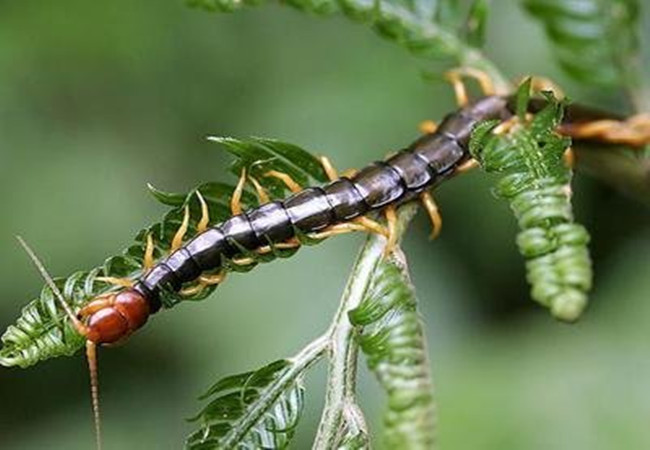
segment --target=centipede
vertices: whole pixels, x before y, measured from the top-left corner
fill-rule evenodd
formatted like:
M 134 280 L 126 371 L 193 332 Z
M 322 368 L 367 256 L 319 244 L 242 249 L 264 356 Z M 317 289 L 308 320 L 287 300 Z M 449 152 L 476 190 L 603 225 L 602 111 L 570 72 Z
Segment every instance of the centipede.
M 30 325 L 34 311 L 27 308 L 24 317 L 2 337 L 3 343 L 11 349 L 0 354 L 0 364 L 27 366 L 49 357 L 73 353 L 85 343 L 90 370 L 97 438 L 99 439 L 99 411 L 97 389 L 96 346 L 121 343 L 146 324 L 151 316 L 179 300 L 205 295 L 223 282 L 230 271 L 246 271 L 262 260 L 291 255 L 302 246 L 317 243 L 336 235 L 357 231 L 379 234 L 386 238 L 386 253 L 390 254 L 395 245 L 396 208 L 407 202 L 420 202 L 431 220 L 435 238 L 440 232 L 443 221 L 431 191 L 444 182 L 475 167 L 477 163 L 470 149 L 472 135 L 479 125 L 486 122 L 505 123 L 518 116 L 516 96 L 491 93 L 470 102 L 462 87 L 456 83 L 456 93 L 461 106 L 409 145 L 385 159 L 374 162 L 357 171 L 340 175 L 327 158 L 320 158 L 318 171 L 327 181 L 319 186 L 304 186 L 290 174 L 272 170 L 265 174 L 293 193 L 285 199 L 272 199 L 244 164 L 240 169 L 238 182 L 230 196 L 230 217 L 216 222 L 200 188 L 193 195 L 197 208 L 192 209 L 186 203 L 166 254 L 161 254 L 150 231 L 141 236 L 144 246 L 140 275 L 133 278 L 109 276 L 100 269 L 93 272 L 91 282 L 80 288 L 72 282 L 62 285 L 53 280 L 36 255 L 21 238 L 21 243 L 47 283 L 50 297 L 47 308 L 63 316 L 77 335 L 70 337 L 66 328 L 58 334 L 46 335 L 47 341 L 39 346 L 48 350 L 18 348 L 12 353 L 11 346 L 30 339 Z M 649 142 L 647 128 L 627 126 L 624 118 L 609 113 L 569 106 L 567 115 L 556 124 L 558 132 L 570 137 L 638 146 Z M 259 199 L 259 206 L 245 208 L 247 182 L 252 184 Z M 90 295 L 96 281 L 116 287 L 99 295 Z M 540 112 L 548 102 L 542 99 L 529 102 L 528 108 L 531 113 Z M 70 305 L 65 298 L 81 292 L 85 299 Z M 192 210 L 199 214 L 189 236 Z M 84 279 L 89 274 L 81 274 L 76 280 Z

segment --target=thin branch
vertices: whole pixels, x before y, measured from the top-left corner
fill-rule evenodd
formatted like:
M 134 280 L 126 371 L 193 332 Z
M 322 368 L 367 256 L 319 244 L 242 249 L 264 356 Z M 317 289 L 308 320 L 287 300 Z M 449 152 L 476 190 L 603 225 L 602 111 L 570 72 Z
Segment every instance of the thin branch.
M 346 412 L 352 411 L 359 412 L 355 397 L 358 347 L 355 338 L 355 330 L 348 318 L 348 312 L 358 307 L 364 298 L 372 280 L 375 269 L 385 256 L 386 239 L 378 235 L 369 236 L 356 261 L 336 314 L 327 334 L 330 336 L 328 379 L 325 405 L 313 447 L 314 450 L 324 450 L 336 447 L 345 418 Z M 397 234 L 401 237 L 417 209 L 416 205 L 410 204 L 401 208 L 398 215 Z

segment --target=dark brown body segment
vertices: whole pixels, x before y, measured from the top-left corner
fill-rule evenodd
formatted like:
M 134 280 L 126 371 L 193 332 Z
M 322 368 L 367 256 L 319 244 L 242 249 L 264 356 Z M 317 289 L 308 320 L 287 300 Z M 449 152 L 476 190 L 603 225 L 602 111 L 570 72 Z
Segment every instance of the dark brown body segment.
M 218 270 L 224 259 L 274 243 L 283 242 L 295 236 L 296 232 L 309 233 L 351 220 L 369 212 L 405 202 L 452 174 L 455 168 L 469 158 L 468 143 L 473 127 L 481 121 L 491 119 L 506 119 L 512 115 L 507 106 L 508 100 L 503 97 L 494 96 L 484 98 L 446 117 L 435 133 L 424 135 L 410 146 L 385 161 L 373 163 L 360 171 L 356 176 L 335 181 L 322 187 L 308 188 L 281 202 L 272 202 L 230 218 L 198 235 L 183 247 L 159 263 L 136 284 L 135 290 L 147 298 L 155 311 L 161 289 L 178 291 L 184 283 L 194 281 L 202 272 Z

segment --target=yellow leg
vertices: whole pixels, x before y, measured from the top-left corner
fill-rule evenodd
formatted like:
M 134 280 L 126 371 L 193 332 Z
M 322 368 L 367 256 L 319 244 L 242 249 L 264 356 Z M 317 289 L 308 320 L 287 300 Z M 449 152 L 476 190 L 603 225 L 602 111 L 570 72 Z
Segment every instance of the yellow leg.
M 98 297 L 87 304 L 79 310 L 78 315 L 82 319 L 91 315 L 98 311 L 114 305 L 115 295 L 104 296 Z
M 341 175 L 342 177 L 351 178 L 355 176 L 355 175 L 359 173 L 359 170 L 351 168 L 352 169 L 347 169 L 343 171 Z
M 300 242 L 297 238 L 293 238 L 285 242 L 281 242 L 274 245 L 276 248 L 281 249 L 290 249 L 302 246 Z
M 565 152 L 563 156 L 564 161 L 566 166 L 571 169 L 575 168 L 576 160 L 576 154 L 572 147 L 568 147 Z
M 199 284 L 185 288 L 184 288 L 179 291 L 179 294 L 184 297 L 189 297 L 197 294 L 204 290 L 205 286 L 199 283 Z
M 519 121 L 518 117 L 514 116 L 513 117 L 497 125 L 492 131 L 493 134 L 498 135 L 503 135 L 508 133 L 512 128 L 516 126 Z
M 646 113 L 638 114 L 626 120 L 625 122 L 629 127 L 628 129 L 632 131 L 631 135 L 632 139 L 628 140 L 628 144 L 633 142 L 640 147 L 650 144 L 650 114 Z
M 396 207 L 390 206 L 385 210 L 385 214 L 387 222 L 388 237 L 384 253 L 387 256 L 391 254 L 395 250 L 397 243 L 397 216 L 395 208 Z
M 365 231 L 382 235 L 387 238 L 389 237 L 389 232 L 386 227 L 383 226 L 377 222 L 365 216 L 362 216 L 352 220 L 357 224 L 362 226 Z
M 289 175 L 285 173 L 273 170 L 268 172 L 263 176 L 277 178 L 283 182 L 291 192 L 295 193 L 300 192 L 303 188 Z
M 112 277 L 96 277 L 94 280 L 126 288 L 130 288 L 134 286 L 134 281 L 130 279 L 126 278 Z
M 238 258 L 235 258 L 231 259 L 231 262 L 237 265 L 243 266 L 247 266 L 253 264 L 258 261 L 252 257 L 242 257 Z
M 337 181 L 340 177 L 337 170 L 334 167 L 330 160 L 324 156 L 320 156 L 321 165 L 322 165 L 330 181 Z M 342 176 L 350 178 L 358 173 L 358 169 L 348 169 L 343 172 Z
M 245 167 L 242 171 L 239 179 L 235 189 L 231 198 L 231 202 L 230 203 L 232 215 L 238 215 L 242 213 L 241 200 L 245 184 L 247 178 L 246 171 Z
M 196 193 L 201 207 L 201 218 L 197 225 L 197 232 L 200 233 L 204 232 L 207 228 L 210 222 L 208 205 L 203 197 L 197 189 Z
M 433 228 L 430 236 L 432 240 L 438 237 L 441 231 L 442 225 L 442 219 L 438 208 L 431 194 L 427 190 L 421 194 L 420 198 L 422 203 L 430 218 Z
M 352 222 L 348 223 L 343 223 L 331 226 L 324 230 L 325 231 L 310 233 L 308 236 L 313 239 L 319 240 L 327 238 L 333 236 L 352 232 L 357 231 L 362 231 L 366 232 L 368 231 L 367 227 L 357 223 Z
M 531 87 L 533 91 L 538 93 L 544 91 L 552 91 L 556 98 L 561 99 L 565 98 L 565 93 L 554 81 L 549 78 L 540 76 L 532 77 L 531 83 Z M 518 86 L 521 83 L 517 83 Z
M 273 244 L 273 246 L 268 245 L 260 247 L 256 251 L 256 253 L 261 254 L 266 254 L 271 252 L 275 249 L 291 249 L 296 248 L 301 246 L 301 243 L 295 237 L 285 242 L 281 242 Z
M 346 233 L 353 231 L 362 231 L 376 233 L 388 237 L 389 233 L 387 229 L 377 222 L 364 216 L 361 216 L 348 223 L 339 224 L 329 227 L 321 232 L 311 233 L 309 236 L 315 239 L 323 239 L 335 235 Z M 330 181 L 335 181 L 339 179 L 338 172 L 327 157 L 320 156 L 321 163 Z M 355 175 L 358 171 L 354 169 L 350 169 L 344 172 L 344 176 L 351 177 Z
M 216 274 L 210 275 L 202 275 L 199 277 L 199 281 L 207 286 L 221 283 L 225 280 L 227 272 L 223 271 Z
M 195 285 L 181 290 L 180 293 L 183 296 L 191 296 L 195 295 L 199 293 L 209 286 L 222 283 L 225 280 L 227 272 L 223 271 L 217 274 L 209 275 L 201 275 L 198 280 L 198 283 Z
M 321 156 L 320 159 L 321 164 L 327 176 L 330 181 L 335 181 L 339 179 L 338 173 L 336 169 L 334 167 L 329 159 L 325 156 Z
M 496 91 L 493 80 L 490 77 L 486 72 L 477 69 L 471 68 L 465 68 L 464 71 L 464 75 L 477 80 L 482 91 L 484 95 L 488 96 L 495 95 Z
M 493 81 L 485 72 L 471 68 L 462 68 L 449 71 L 445 74 L 445 78 L 451 83 L 454 90 L 458 105 L 462 107 L 467 105 L 469 102 L 469 98 L 466 87 L 463 81 L 463 77 L 473 78 L 477 80 L 484 95 L 488 96 L 495 95 L 496 91 Z
M 266 254 L 271 252 L 272 251 L 272 247 L 270 245 L 266 245 L 261 247 L 256 250 L 256 253 L 261 254 Z
M 148 233 L 147 235 L 145 252 L 143 262 L 144 270 L 147 271 L 151 269 L 154 265 L 154 258 L 153 256 L 155 247 L 154 246 L 152 234 Z
M 264 204 L 270 202 L 270 199 L 264 188 L 261 185 L 255 178 L 249 175 L 249 179 L 254 186 L 258 197 L 259 201 L 260 204 Z
M 425 120 L 420 123 L 418 127 L 419 131 L 423 134 L 429 134 L 433 133 L 437 130 L 438 126 L 435 121 L 429 120 Z
M 182 222 L 173 239 L 171 245 L 170 252 L 173 252 L 180 248 L 182 245 L 184 237 L 187 232 L 189 225 L 189 206 L 186 205 L 184 209 L 184 214 Z
M 336 235 L 357 231 L 373 233 L 379 234 L 387 238 L 389 238 L 390 233 L 388 229 L 377 222 L 364 216 L 362 216 L 350 222 L 333 225 L 320 232 L 315 232 L 308 235 L 310 238 L 318 240 L 327 238 Z
M 576 138 L 593 139 L 611 143 L 627 145 L 634 147 L 642 147 L 650 143 L 650 114 L 640 114 L 631 117 L 623 121 L 611 120 L 600 120 L 579 124 L 569 124 L 560 126 L 560 132 L 565 135 Z
M 472 158 L 459 165 L 456 169 L 455 172 L 459 174 L 465 173 L 479 167 L 481 165 L 480 164 L 476 159 Z
M 445 74 L 445 77 L 452 85 L 456 99 L 457 104 L 462 107 L 466 106 L 469 102 L 469 98 L 468 96 L 466 87 L 462 80 L 462 78 L 457 71 L 450 71 Z

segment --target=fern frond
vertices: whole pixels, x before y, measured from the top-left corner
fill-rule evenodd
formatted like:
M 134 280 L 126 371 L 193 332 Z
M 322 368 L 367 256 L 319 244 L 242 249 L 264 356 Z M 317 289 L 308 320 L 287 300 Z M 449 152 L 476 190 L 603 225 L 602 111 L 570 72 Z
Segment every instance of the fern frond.
M 432 382 L 422 323 L 417 311 L 415 294 L 404 264 L 390 258 L 377 266 L 371 283 L 362 303 L 354 310 L 349 313 L 349 320 L 358 328 L 358 341 L 363 352 L 367 358 L 368 366 L 375 375 L 388 396 L 384 419 L 383 440 L 386 448 L 432 448 L 435 440 L 436 416 Z
M 574 222 L 570 198 L 572 170 L 566 166 L 563 156 L 571 141 L 559 136 L 554 131 L 562 116 L 564 106 L 549 96 L 549 104 L 531 120 L 521 120 L 523 114 L 519 114 L 519 121 L 507 134 L 494 135 L 489 132 L 493 124 L 482 124 L 475 130 L 471 143 L 471 151 L 486 171 L 503 174 L 495 188 L 496 195 L 508 200 L 521 230 L 517 238 L 519 250 L 526 260 L 527 278 L 532 287 L 531 294 L 534 300 L 549 308 L 554 316 L 561 320 L 571 322 L 578 319 L 587 303 L 587 295 L 592 283 L 591 263 L 587 246 L 590 237 L 584 227 Z M 524 111 L 528 97 L 529 84 L 524 82 L 519 92 L 518 108 Z
M 224 378 L 211 387 L 201 398 L 213 398 L 198 415 L 189 420 L 200 423 L 200 428 L 188 437 L 184 448 L 190 450 L 246 448 L 285 449 L 292 438 L 303 408 L 304 400 L 304 389 L 301 376 L 288 377 L 293 364 L 287 360 L 279 360 L 257 370 Z

